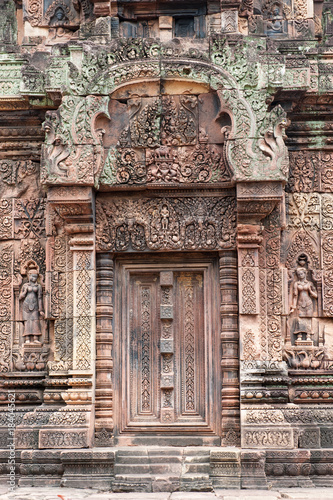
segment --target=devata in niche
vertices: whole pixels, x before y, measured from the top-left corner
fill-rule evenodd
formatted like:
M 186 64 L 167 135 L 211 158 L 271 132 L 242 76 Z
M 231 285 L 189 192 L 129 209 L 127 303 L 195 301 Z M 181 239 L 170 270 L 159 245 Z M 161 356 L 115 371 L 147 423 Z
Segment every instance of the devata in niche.
M 313 329 L 312 326 L 312 319 L 314 315 L 315 305 L 318 295 L 314 285 L 308 278 L 307 260 L 306 256 L 300 256 L 298 260 L 298 266 L 295 272 L 295 280 L 292 286 L 290 314 L 293 316 L 292 326 L 291 330 L 294 336 L 296 345 L 303 341 L 312 342 Z
M 22 303 L 22 314 L 24 325 L 23 338 L 24 336 L 24 343 L 32 342 L 36 343 L 40 343 L 40 339 L 42 334 L 40 322 L 40 318 L 44 318 L 42 290 L 42 286 L 37 282 L 38 278 L 38 270 L 36 266 L 30 266 L 27 273 L 28 277 L 28 282 L 23 285 L 20 292 L 19 299 Z

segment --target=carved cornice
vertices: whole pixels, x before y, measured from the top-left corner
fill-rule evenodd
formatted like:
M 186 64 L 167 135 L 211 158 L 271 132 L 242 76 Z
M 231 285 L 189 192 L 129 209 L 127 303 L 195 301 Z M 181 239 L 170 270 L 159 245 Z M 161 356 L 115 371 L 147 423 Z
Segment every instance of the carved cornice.
M 255 225 L 270 214 L 279 202 L 281 202 L 283 198 L 283 186 L 282 182 L 250 182 L 248 183 L 241 183 L 237 184 L 237 204 L 238 224 L 246 224 Z M 250 232 L 248 237 L 251 237 Z
M 83 187 L 71 186 L 69 187 L 50 187 L 48 193 L 48 199 L 50 206 L 65 222 L 64 228 L 67 233 L 72 236 L 69 242 L 71 249 L 89 249 L 93 247 L 94 243 L 93 204 L 94 202 L 92 189 L 88 187 Z M 52 235 L 52 220 L 48 220 L 48 232 Z

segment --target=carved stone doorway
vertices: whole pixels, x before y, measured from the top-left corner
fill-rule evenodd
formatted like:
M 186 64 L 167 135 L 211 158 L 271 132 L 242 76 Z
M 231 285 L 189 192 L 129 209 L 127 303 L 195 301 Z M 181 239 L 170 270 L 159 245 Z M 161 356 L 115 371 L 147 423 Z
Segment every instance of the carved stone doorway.
M 114 349 L 115 401 L 115 436 L 117 444 L 195 444 L 220 445 L 219 431 L 221 410 L 219 401 L 221 392 L 220 363 L 221 358 L 218 323 L 218 262 L 214 257 L 172 256 L 163 256 L 140 257 L 136 255 L 134 259 L 122 258 L 116 259 L 116 288 Z

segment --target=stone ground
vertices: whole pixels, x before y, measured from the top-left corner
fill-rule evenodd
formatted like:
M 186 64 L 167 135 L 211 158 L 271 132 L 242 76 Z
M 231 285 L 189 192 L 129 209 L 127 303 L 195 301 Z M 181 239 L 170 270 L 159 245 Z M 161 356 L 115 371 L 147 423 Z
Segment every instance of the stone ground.
M 170 493 L 166 492 L 152 493 L 116 493 L 98 492 L 98 490 L 86 489 L 83 490 L 63 487 L 19 487 L 13 492 L 8 493 L 7 487 L 0 485 L 0 500 L 78 500 L 82 499 L 93 500 L 238 500 L 258 500 L 262 499 L 273 500 L 285 499 L 298 500 L 333 500 L 333 488 L 292 488 L 286 489 L 282 488 L 274 491 L 258 490 L 217 490 L 213 493 L 179 492 Z

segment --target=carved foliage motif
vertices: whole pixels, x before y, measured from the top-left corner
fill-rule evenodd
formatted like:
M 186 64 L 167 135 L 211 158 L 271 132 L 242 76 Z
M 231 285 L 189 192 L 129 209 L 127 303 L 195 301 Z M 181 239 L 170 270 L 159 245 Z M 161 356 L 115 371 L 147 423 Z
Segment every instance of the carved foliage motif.
M 243 348 L 242 359 L 247 362 L 250 362 L 256 359 L 257 355 L 256 342 L 255 336 L 252 330 L 250 329 L 245 332 L 243 339 Z M 250 363 L 249 366 L 251 366 Z
M 257 302 L 258 274 L 258 259 L 256 250 L 250 248 L 239 250 L 241 268 L 240 271 L 241 278 L 240 289 L 240 314 L 257 314 L 258 310 Z
M 323 266 L 324 270 L 323 277 L 323 308 L 324 312 L 328 315 L 333 315 L 333 232 L 328 232 L 324 234 L 322 242 L 323 258 Z
M 318 152 L 295 151 L 297 152 L 289 152 L 290 164 L 290 168 L 288 188 L 291 192 L 301 192 L 305 193 L 318 189 Z
M 78 251 L 76 257 L 75 280 L 76 298 L 74 308 L 75 357 L 74 362 L 77 369 L 89 369 L 91 362 L 91 332 L 92 318 L 91 314 L 92 286 L 92 278 L 91 273 L 92 265 L 91 261 L 92 257 L 91 252 L 87 251 Z
M 180 250 L 217 249 L 230 248 L 234 245 L 235 231 L 235 203 L 233 198 L 229 196 L 207 198 L 203 197 L 193 198 L 167 198 L 153 199 L 145 198 L 129 200 L 121 199 L 109 201 L 97 201 L 97 245 L 100 250 L 106 250 L 125 251 L 131 249 L 138 251 L 142 251 L 146 249 L 155 250 Z
M 13 203 L 12 199 L 2 199 L 0 202 L 0 240 L 7 240 L 12 238 L 13 228 Z
M 29 200 L 15 200 L 14 205 L 14 230 L 16 238 L 40 238 L 45 237 L 45 199 L 33 199 Z
M 50 290 L 49 316 L 55 319 L 54 324 L 54 361 L 49 362 L 49 366 L 52 371 L 60 371 L 72 368 L 73 348 L 73 274 L 72 253 L 69 249 L 68 242 L 68 238 L 65 234 L 61 234 L 52 238 L 50 245 L 52 268 L 49 275 L 49 281 L 48 285 Z
M 142 371 L 141 388 L 142 406 L 141 410 L 144 412 L 149 412 L 152 410 L 151 399 L 151 353 L 152 346 L 151 331 L 151 291 L 149 286 L 141 286 L 141 324 L 142 346 L 142 365 L 141 367 Z
M 162 109 L 161 134 L 162 144 L 177 146 L 195 144 L 197 139 L 197 124 L 198 120 L 197 111 L 197 98 L 193 96 L 179 96 L 178 99 L 172 96 L 162 97 Z
M 320 194 L 314 193 L 309 194 L 296 192 L 288 196 L 288 228 L 293 228 L 312 229 L 319 230 L 320 226 L 321 198 Z
M 310 230 L 317 230 L 321 229 L 326 230 L 331 230 L 333 227 L 333 194 L 329 193 L 300 193 L 296 192 L 287 196 L 288 206 L 288 228 Z
M 167 146 L 160 146 L 159 148 L 146 150 L 146 158 L 139 149 L 121 148 L 116 149 L 110 148 L 100 180 L 101 184 L 143 184 L 147 183 L 154 184 L 164 184 L 207 183 L 224 182 L 230 180 L 230 174 L 224 160 L 222 147 L 205 144 L 198 144 L 194 147 L 175 148 Z
M 277 429 L 273 429 L 271 430 L 245 430 L 244 435 L 244 445 L 247 446 L 256 448 L 257 447 L 289 448 L 293 446 L 292 431 L 288 429 L 289 430 Z
M 147 153 L 148 180 L 153 183 L 173 182 L 178 183 L 192 183 L 221 182 L 230 180 L 230 176 L 223 157 L 222 149 L 221 147 L 199 144 L 192 149 L 186 148 L 171 149 L 168 147 L 163 147 Z
M 229 141 L 227 152 L 228 159 L 233 170 L 239 177 L 245 179 L 250 177 L 255 169 L 263 176 L 271 178 L 285 179 L 288 171 L 288 158 L 284 140 L 284 130 L 288 124 L 285 113 L 280 106 L 276 106 L 268 114 L 265 99 L 258 98 L 254 100 L 252 108 L 239 90 L 233 90 L 237 85 L 233 78 L 223 69 L 212 67 L 197 61 L 192 61 L 190 73 L 187 61 L 159 61 L 159 46 L 155 50 L 151 47 L 142 48 L 146 42 L 126 42 L 130 45 L 124 60 L 133 60 L 129 63 L 117 64 L 114 56 L 106 53 L 85 55 L 81 75 L 76 69 L 71 76 L 71 88 L 78 93 L 110 93 L 121 84 L 143 78 L 160 77 L 163 70 L 163 78 L 186 78 L 210 84 L 215 89 L 225 88 L 226 90 L 219 91 L 226 110 L 233 116 L 232 137 L 235 141 Z M 137 145 L 149 141 L 150 146 L 157 145 L 158 138 L 154 131 L 158 122 L 161 121 L 163 144 L 193 144 L 194 132 L 193 123 L 195 116 L 195 108 L 192 103 L 185 104 L 189 97 L 181 96 L 181 100 L 174 97 L 163 98 L 166 112 L 170 114 L 170 120 L 160 116 L 163 103 L 159 106 L 157 101 L 149 103 L 142 100 L 140 111 L 134 111 L 134 122 L 129 129 L 130 135 L 138 134 L 134 141 Z M 254 83 L 251 79 L 254 74 L 257 78 L 258 71 L 253 71 L 254 62 L 242 53 L 242 49 L 233 47 L 230 53 L 238 53 L 236 61 L 230 59 L 226 65 L 229 72 L 239 77 L 243 84 Z M 215 61 L 224 66 L 223 59 L 226 49 L 213 51 Z M 156 57 L 156 61 L 138 60 L 137 59 Z M 146 139 L 142 133 L 146 129 Z M 140 45 L 139 51 L 134 45 Z M 245 76 L 250 82 L 244 80 Z
M 32 26 L 37 26 L 41 24 L 42 18 L 42 12 L 43 4 L 41 0 L 29 0 L 24 4 L 25 6 L 25 18 L 29 21 Z
M 288 185 L 288 190 L 292 192 L 301 192 L 305 193 L 314 191 L 329 192 L 333 192 L 333 153 L 327 150 L 321 151 L 313 151 L 301 150 L 290 153 L 290 173 Z
M 191 284 L 190 279 L 188 283 L 183 283 L 184 289 L 184 314 L 185 318 L 184 331 L 185 367 L 185 411 L 195 411 L 195 348 L 194 323 L 194 304 L 193 302 L 194 288 Z
M 260 322 L 262 352 L 262 360 L 267 356 L 272 362 L 281 361 L 282 357 L 282 342 L 281 319 L 280 315 L 282 311 L 282 273 L 279 268 L 280 256 L 280 219 L 278 210 L 276 208 L 265 221 L 264 229 L 263 233 L 264 241 L 263 251 L 260 255 L 261 265 L 265 269 L 260 274 Z
M 24 161 L 17 161 L 6 159 L 8 160 L 0 160 L 0 181 L 10 186 L 14 186 L 17 184 L 21 183 L 24 178 L 32 174 L 36 173 L 38 168 L 38 164 L 30 160 Z
M 11 318 L 11 312 L 13 296 L 12 287 L 13 263 L 13 248 L 9 245 L 0 247 L 0 287 L 1 291 L 0 298 L 0 372 L 8 372 L 10 368 L 9 364 L 10 362 L 11 338 L 12 323 Z

